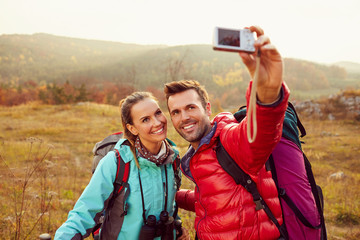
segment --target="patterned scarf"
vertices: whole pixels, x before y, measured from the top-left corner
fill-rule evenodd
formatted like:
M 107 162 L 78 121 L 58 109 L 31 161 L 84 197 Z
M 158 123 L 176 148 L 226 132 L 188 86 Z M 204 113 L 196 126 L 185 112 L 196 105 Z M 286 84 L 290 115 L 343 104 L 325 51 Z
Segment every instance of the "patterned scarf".
M 165 146 L 166 150 L 165 153 L 158 157 L 147 150 L 145 146 L 143 146 L 138 136 L 135 141 L 135 147 L 142 156 L 152 162 L 159 166 L 160 165 L 162 165 L 169 155 L 170 152 L 168 144 L 166 141 L 162 141 L 164 142 L 161 144 L 165 144 Z M 160 152 L 162 148 L 163 147 L 161 147 Z

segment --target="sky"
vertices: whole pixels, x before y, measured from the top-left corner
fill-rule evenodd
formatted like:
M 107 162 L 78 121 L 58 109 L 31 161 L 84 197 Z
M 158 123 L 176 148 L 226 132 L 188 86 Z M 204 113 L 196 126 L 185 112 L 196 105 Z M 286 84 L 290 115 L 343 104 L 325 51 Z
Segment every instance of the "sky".
M 46 33 L 61 36 L 111 41 L 127 43 L 177 45 L 200 44 L 211 44 L 214 26 L 234 28 L 242 28 L 254 25 L 262 27 L 273 43 L 278 49 L 283 57 L 288 57 L 323 63 L 334 63 L 340 61 L 350 61 L 360 63 L 360 0 L 304 0 L 300 1 L 288 0 L 223 0 L 219 1 L 209 0 L 102 0 L 0 0 L 0 34 L 23 34 Z

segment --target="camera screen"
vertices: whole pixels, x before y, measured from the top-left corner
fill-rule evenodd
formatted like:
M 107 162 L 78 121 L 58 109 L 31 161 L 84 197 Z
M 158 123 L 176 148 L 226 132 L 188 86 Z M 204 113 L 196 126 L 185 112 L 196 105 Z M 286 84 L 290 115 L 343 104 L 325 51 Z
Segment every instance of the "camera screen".
M 224 29 L 219 29 L 218 34 L 218 44 L 221 45 L 232 46 L 236 47 L 240 47 L 240 31 Z

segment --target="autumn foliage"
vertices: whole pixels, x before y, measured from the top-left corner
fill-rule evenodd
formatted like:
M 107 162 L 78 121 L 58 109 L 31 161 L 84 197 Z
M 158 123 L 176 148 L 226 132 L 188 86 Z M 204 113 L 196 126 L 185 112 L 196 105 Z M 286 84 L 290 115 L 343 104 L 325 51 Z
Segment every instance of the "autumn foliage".
M 55 105 L 89 101 L 98 103 L 102 103 L 114 105 L 117 105 L 120 100 L 129 94 L 134 91 L 133 87 L 125 84 L 117 84 L 109 82 L 105 82 L 102 86 L 97 86 L 93 85 L 90 87 L 84 84 L 76 85 L 66 82 L 63 84 L 50 83 L 45 85 L 39 85 L 33 81 L 27 81 L 26 83 L 14 85 L 6 84 L 0 85 L 0 105 L 9 106 L 24 104 L 29 102 L 38 101 L 42 103 Z

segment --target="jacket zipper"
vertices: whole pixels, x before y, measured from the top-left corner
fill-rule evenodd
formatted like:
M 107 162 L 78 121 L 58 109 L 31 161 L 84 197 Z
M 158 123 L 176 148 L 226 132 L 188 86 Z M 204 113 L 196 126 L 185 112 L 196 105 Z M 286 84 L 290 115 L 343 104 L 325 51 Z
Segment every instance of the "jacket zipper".
M 199 238 L 200 238 L 199 227 L 201 222 L 205 219 L 207 215 L 207 211 L 203 204 L 202 203 L 201 198 L 200 189 L 197 184 L 194 177 L 191 178 L 193 178 L 193 182 L 194 182 L 198 191 L 199 198 L 199 202 L 202 207 L 204 210 L 204 217 L 199 220 L 197 225 L 196 228 L 196 233 Z M 195 152 L 192 157 L 196 156 L 194 155 L 199 151 L 195 151 Z M 190 168 L 191 161 L 189 161 L 189 162 L 189 170 L 191 167 Z
M 200 219 L 196 227 L 196 233 L 198 236 L 200 240 L 200 236 L 199 227 L 201 222 L 205 219 L 207 215 L 207 211 L 205 207 L 203 205 L 200 198 L 200 191 L 197 185 L 195 186 L 197 187 L 199 194 L 199 202 L 201 206 L 202 206 L 205 211 L 203 212 L 205 212 L 204 217 Z
M 199 197 L 199 202 L 200 204 L 203 208 L 205 213 L 203 218 L 200 219 L 196 227 L 196 233 L 199 237 L 198 233 L 199 235 L 199 226 L 201 222 L 201 221 L 205 219 L 207 215 L 207 211 L 203 204 L 202 205 L 200 194 L 200 190 L 193 176 L 191 178 L 189 175 L 188 176 L 184 170 L 183 172 L 186 177 L 194 182 L 198 191 Z M 193 158 L 202 146 L 206 144 L 203 144 L 196 150 L 195 151 L 191 158 Z M 191 163 L 191 159 L 190 158 L 189 165 L 189 169 L 191 173 L 191 166 L 190 168 Z M 181 164 L 180 165 L 181 167 Z

